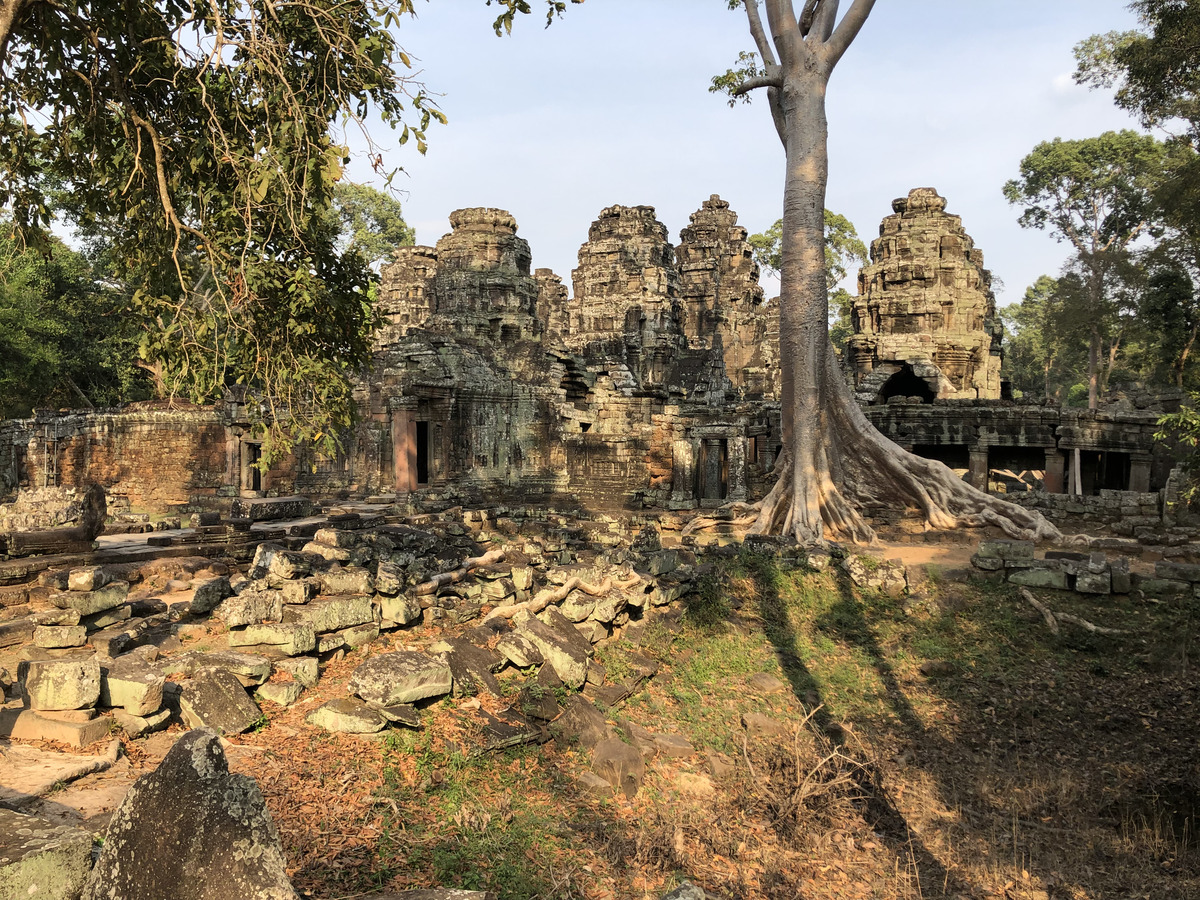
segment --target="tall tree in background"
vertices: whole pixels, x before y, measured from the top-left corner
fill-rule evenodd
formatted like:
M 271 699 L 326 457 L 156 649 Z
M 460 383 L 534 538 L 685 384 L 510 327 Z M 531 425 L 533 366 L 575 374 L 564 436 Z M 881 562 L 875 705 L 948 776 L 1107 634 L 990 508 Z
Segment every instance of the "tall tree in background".
M 251 389 L 266 432 L 265 456 L 300 439 L 324 444 L 354 417 L 349 377 L 367 359 L 372 311 L 366 295 L 373 276 L 356 248 L 340 249 L 328 213 L 348 158 L 348 129 L 362 128 L 374 159 L 382 159 L 363 124 L 374 114 L 424 153 L 426 127 L 443 117 L 410 74 L 412 63 L 388 30 L 413 10 L 413 0 L 323 0 L 265 5 L 252 0 L 219 0 L 198 6 L 169 0 L 0 0 L 0 210 L 7 210 L 21 239 L 33 247 L 48 248 L 52 184 L 68 191 L 81 229 L 107 235 L 141 314 L 154 325 L 140 347 L 146 360 L 160 363 L 166 387 L 202 401 L 217 399 L 234 383 Z M 531 9 L 529 0 L 498 0 L 497 32 Z M 566 0 L 548 0 L 548 17 L 565 8 Z
M 1058 532 L 1041 517 L 973 489 L 943 465 L 906 453 L 875 430 L 851 397 L 829 340 L 828 286 L 824 248 L 824 211 L 828 172 L 826 91 L 832 72 L 862 28 L 874 5 L 874 0 L 855 0 L 839 22 L 837 0 L 806 0 L 798 15 L 791 0 L 765 0 L 765 27 L 756 0 L 730 1 L 730 8 L 743 7 L 758 55 L 742 54 L 740 67 L 714 79 L 714 90 L 725 90 L 735 99 L 757 89 L 766 90 L 773 119 L 786 154 L 781 243 L 780 335 L 782 452 L 776 466 L 777 481 L 756 512 L 752 531 L 790 534 L 803 543 L 828 536 L 867 542 L 875 536 L 859 511 L 861 503 L 876 501 L 918 507 L 933 527 L 950 528 L 962 524 L 995 523 L 1016 536 L 1056 536 Z
M 411 246 L 415 240 L 415 230 L 408 225 L 403 217 L 401 203 L 390 194 L 365 185 L 342 181 L 335 186 L 330 214 L 340 232 L 339 245 L 344 250 L 355 250 L 373 267 L 390 259 L 393 251 L 400 246 Z
M 868 251 L 851 221 L 846 217 L 826 209 L 824 213 L 824 251 L 830 320 L 830 339 L 840 359 L 844 357 L 845 342 L 852 332 L 851 313 L 852 295 L 841 285 L 849 274 L 868 262 Z M 777 277 L 782 266 L 782 220 L 778 220 L 763 233 L 749 235 L 748 241 L 754 249 L 754 255 L 761 267 Z
M 1088 408 L 1097 408 L 1105 364 L 1102 358 L 1106 339 L 1111 347 L 1115 334 L 1106 334 L 1105 323 L 1114 319 L 1115 287 L 1119 267 L 1128 263 L 1127 255 L 1132 242 L 1145 231 L 1154 212 L 1153 193 L 1162 172 L 1166 148 L 1153 137 L 1126 130 L 1081 140 L 1066 141 L 1059 139 L 1039 144 L 1020 164 L 1021 175 L 1004 186 L 1005 197 L 1013 204 L 1024 208 L 1018 222 L 1025 228 L 1049 229 L 1057 239 L 1073 246 L 1088 291 L 1090 332 L 1088 371 Z

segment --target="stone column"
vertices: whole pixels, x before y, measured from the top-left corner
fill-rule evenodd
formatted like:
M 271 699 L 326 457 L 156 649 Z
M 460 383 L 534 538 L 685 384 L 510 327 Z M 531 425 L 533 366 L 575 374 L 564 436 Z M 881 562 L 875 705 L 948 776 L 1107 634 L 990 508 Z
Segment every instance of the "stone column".
M 1150 492 L 1150 480 L 1152 457 L 1148 454 L 1131 454 L 1131 463 L 1128 490 L 1145 493 Z
M 692 442 L 688 440 L 674 440 L 672 444 L 672 487 L 671 502 L 676 503 L 686 503 L 694 500 L 694 471 L 695 459 Z
M 703 486 L 700 497 L 705 500 L 720 500 L 720 492 L 722 468 L 721 440 L 717 438 L 706 439 L 705 470 L 702 474 Z M 716 496 L 707 496 L 714 493 Z
M 968 483 L 977 488 L 986 492 L 988 485 L 988 446 L 969 448 L 969 468 L 967 478 Z
M 1059 494 L 1064 492 L 1065 459 L 1056 447 L 1047 447 L 1045 451 L 1045 473 L 1043 482 L 1044 492 Z
M 728 500 L 740 502 L 745 501 L 748 495 L 747 482 L 747 467 L 749 455 L 746 438 L 738 436 L 730 439 L 728 465 L 729 469 Z

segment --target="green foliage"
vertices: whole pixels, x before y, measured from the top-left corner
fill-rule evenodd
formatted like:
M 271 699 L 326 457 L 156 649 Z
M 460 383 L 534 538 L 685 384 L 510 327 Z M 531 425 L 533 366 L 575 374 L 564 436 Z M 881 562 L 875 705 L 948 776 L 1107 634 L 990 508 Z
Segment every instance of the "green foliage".
M 0 418 L 27 416 L 38 406 L 69 407 L 109 406 L 152 396 L 152 386 L 135 365 L 140 328 L 138 319 L 130 314 L 128 298 L 121 289 L 107 282 L 85 256 L 50 238 L 51 256 L 21 248 L 4 223 L 0 224 Z
M 852 294 L 840 285 L 853 270 L 868 263 L 868 251 L 851 221 L 846 217 L 826 209 L 824 213 L 824 252 L 826 264 L 826 280 L 829 293 L 830 325 L 830 338 L 840 355 L 852 331 L 851 318 Z M 782 220 L 778 220 L 764 232 L 750 235 L 748 241 L 754 249 L 754 257 L 763 269 L 777 276 L 782 266 Z
M 745 81 L 765 75 L 766 71 L 759 63 L 758 55 L 753 52 L 743 51 L 739 53 L 737 66 L 728 70 L 722 75 L 714 76 L 708 89 L 710 93 L 722 93 L 728 96 L 728 103 L 732 107 L 739 101 L 750 103 L 750 93 L 740 94 L 736 92 Z M 730 2 L 730 9 L 736 8 L 740 3 Z M 778 271 L 779 265 L 773 267 Z
M 1178 412 L 1165 415 L 1158 420 L 1157 425 L 1159 430 L 1155 436 L 1157 440 L 1173 442 L 1186 453 L 1183 462 L 1188 481 L 1182 491 L 1183 499 L 1189 502 L 1193 502 L 1200 497 L 1200 408 L 1200 393 L 1192 393 L 1191 398 L 1191 405 L 1182 407 Z
M 218 0 L 201 8 L 171 0 L 96 0 L 86 6 L 22 0 L 11 30 L 0 36 L 0 207 L 12 217 L 21 241 L 48 250 L 55 191 L 69 200 L 68 213 L 84 236 L 104 235 L 133 293 L 134 310 L 153 325 L 139 347 L 144 360 L 161 368 L 164 390 L 211 402 L 236 385 L 258 400 L 248 406 L 263 432 L 266 459 L 302 440 L 331 453 L 332 437 L 354 419 L 350 377 L 368 357 L 373 320 L 369 260 L 355 247 L 341 248 L 329 215 L 348 159 L 349 129 L 364 133 L 371 159 L 382 158 L 364 123 L 376 116 L 424 154 L 428 127 L 446 119 L 412 75 L 412 60 L 392 36 L 401 16 L 415 12 L 412 0 L 318 0 L 305 4 L 262 5 L 252 0 Z M 525 0 L 501 0 L 497 29 L 531 9 Z M 550 0 L 550 17 L 565 5 Z
M 333 189 L 333 202 L 328 211 L 332 225 L 339 234 L 338 242 L 340 250 L 354 250 L 372 266 L 388 260 L 396 247 L 413 245 L 416 232 L 404 221 L 401 203 L 390 194 L 365 185 L 348 182 L 338 182 Z

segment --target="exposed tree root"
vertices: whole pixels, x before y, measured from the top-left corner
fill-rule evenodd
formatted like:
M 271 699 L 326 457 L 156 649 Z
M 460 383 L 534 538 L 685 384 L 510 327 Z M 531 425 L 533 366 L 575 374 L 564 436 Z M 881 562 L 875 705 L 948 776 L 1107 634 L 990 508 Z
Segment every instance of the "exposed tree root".
M 1033 596 L 1031 592 L 1024 588 L 1020 588 L 1019 592 L 1026 601 L 1041 613 L 1050 631 L 1056 635 L 1060 632 L 1059 623 L 1063 622 L 1083 628 L 1090 633 L 1114 636 L 1130 634 L 1125 630 L 1098 626 L 1083 618 L 1066 613 L 1055 613 Z
M 602 596 L 614 589 L 627 590 L 641 584 L 642 578 L 635 574 L 626 580 L 616 581 L 611 577 L 607 577 L 597 586 L 584 581 L 578 577 L 572 577 L 563 585 L 557 588 L 548 588 L 541 591 L 530 600 L 495 608 L 487 615 L 487 619 L 499 617 L 510 619 L 523 609 L 533 613 L 540 612 L 552 603 L 561 603 L 575 589 L 592 596 Z
M 496 564 L 505 561 L 505 551 L 497 550 L 486 552 L 483 556 L 466 559 L 458 569 L 437 575 L 417 586 L 414 590 L 415 595 L 423 595 L 435 592 L 439 588 L 446 585 L 456 583 L 464 579 L 473 568 Z
M 908 453 L 886 438 L 872 425 L 849 393 L 831 349 L 827 356 L 822 402 L 816 421 L 805 428 L 785 428 L 785 447 L 776 465 L 777 482 L 757 506 L 757 515 L 749 534 L 788 534 L 803 544 L 825 539 L 871 544 L 877 537 L 859 510 L 870 504 L 916 508 L 924 514 L 928 527 L 939 530 L 992 525 L 1014 538 L 1039 541 L 1062 541 L 1062 534 L 1040 514 L 975 489 L 942 463 Z

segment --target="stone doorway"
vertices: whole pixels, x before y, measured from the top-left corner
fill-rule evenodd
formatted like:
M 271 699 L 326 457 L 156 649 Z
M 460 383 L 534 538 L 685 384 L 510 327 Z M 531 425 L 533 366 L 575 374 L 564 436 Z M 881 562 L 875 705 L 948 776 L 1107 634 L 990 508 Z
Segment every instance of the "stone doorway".
M 710 438 L 701 440 L 698 458 L 696 496 L 703 504 L 719 505 L 728 495 L 729 468 L 728 449 L 728 441 L 724 438 Z
M 241 489 L 242 493 L 256 495 L 262 493 L 262 472 L 259 465 L 262 454 L 262 447 L 261 442 L 249 441 L 243 441 L 241 445 L 240 463 Z
M 881 388 L 878 397 L 878 402 L 885 405 L 890 398 L 896 396 L 917 398 L 923 403 L 932 403 L 937 395 L 936 391 L 922 378 L 915 373 L 911 364 L 905 363 L 900 370 L 890 377 Z

